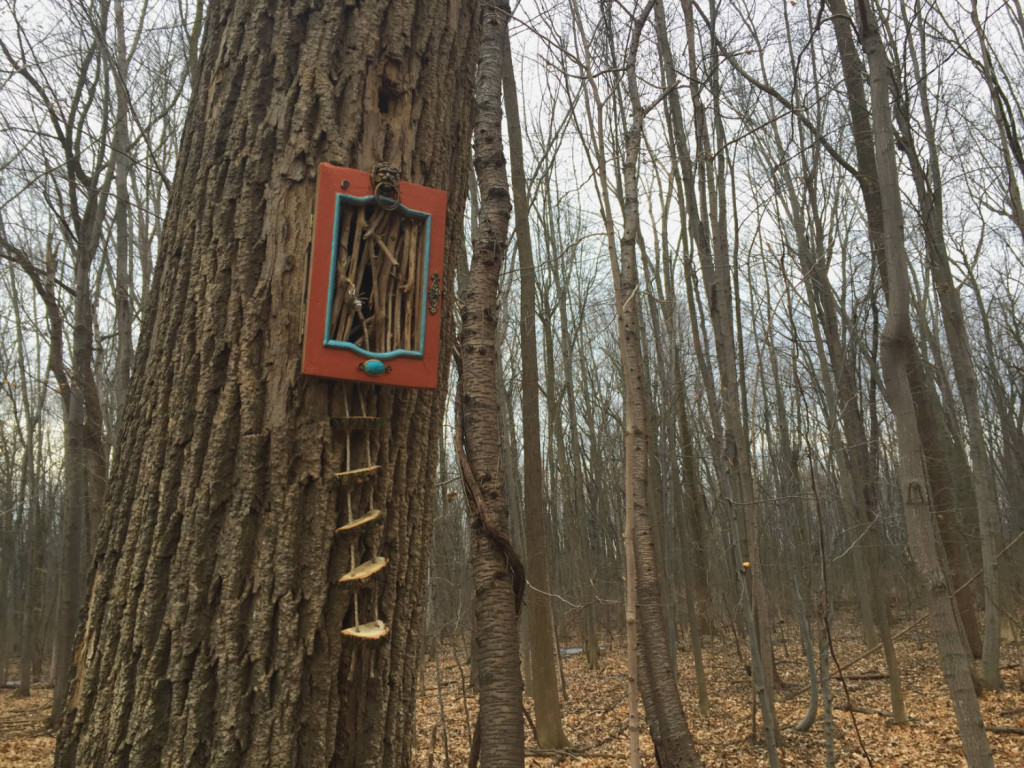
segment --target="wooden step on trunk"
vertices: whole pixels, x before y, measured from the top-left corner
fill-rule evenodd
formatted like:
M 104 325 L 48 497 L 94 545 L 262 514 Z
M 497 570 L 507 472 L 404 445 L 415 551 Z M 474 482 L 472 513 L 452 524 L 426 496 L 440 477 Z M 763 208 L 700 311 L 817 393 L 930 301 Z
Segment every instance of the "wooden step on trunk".
M 381 468 L 378 464 L 368 467 L 354 469 L 334 474 L 334 479 L 343 485 L 349 487 L 369 480 L 373 478 Z
M 342 634 L 350 637 L 367 640 L 376 640 L 385 637 L 389 632 L 389 628 L 382 620 L 377 620 L 343 629 Z
M 383 519 L 383 510 L 375 509 L 361 516 L 342 526 L 336 528 L 335 534 L 346 534 L 358 531 L 360 529 L 366 527 Z
M 366 579 L 381 571 L 388 563 L 389 559 L 379 556 L 362 563 L 340 577 L 338 581 L 343 584 L 349 584 Z

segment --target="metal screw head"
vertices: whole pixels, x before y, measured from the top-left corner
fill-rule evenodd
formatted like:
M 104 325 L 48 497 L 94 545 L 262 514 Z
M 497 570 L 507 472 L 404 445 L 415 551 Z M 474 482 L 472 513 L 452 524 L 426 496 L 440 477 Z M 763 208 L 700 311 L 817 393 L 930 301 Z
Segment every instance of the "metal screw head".
M 341 185 L 342 189 L 347 189 L 350 185 L 350 183 L 348 179 L 344 180 L 343 181 Z

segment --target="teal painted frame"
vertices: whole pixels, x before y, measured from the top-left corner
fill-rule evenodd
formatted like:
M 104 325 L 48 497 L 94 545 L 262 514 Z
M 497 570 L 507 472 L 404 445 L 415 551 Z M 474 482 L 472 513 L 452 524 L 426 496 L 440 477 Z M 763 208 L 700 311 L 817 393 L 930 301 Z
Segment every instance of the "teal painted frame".
M 426 220 L 426 230 L 425 247 L 423 255 L 423 282 L 420 320 L 419 350 L 397 349 L 381 353 L 372 353 L 350 342 L 330 339 L 330 314 L 334 304 L 340 231 L 340 215 L 343 202 L 356 205 L 365 205 L 376 200 L 375 196 L 358 197 L 337 193 L 335 203 L 330 274 L 324 336 L 324 346 L 333 348 L 349 350 L 367 358 L 383 360 L 405 357 L 424 358 L 430 258 L 432 215 L 427 212 L 410 209 L 400 204 L 394 209 L 410 217 Z

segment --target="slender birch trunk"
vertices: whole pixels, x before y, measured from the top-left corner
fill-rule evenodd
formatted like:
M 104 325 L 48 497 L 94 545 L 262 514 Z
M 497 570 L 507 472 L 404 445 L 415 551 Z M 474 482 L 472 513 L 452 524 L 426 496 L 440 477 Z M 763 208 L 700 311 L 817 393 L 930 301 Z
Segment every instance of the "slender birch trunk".
M 462 316 L 460 391 L 457 396 L 461 430 L 457 440 L 465 444 L 462 471 L 469 501 L 476 625 L 474 638 L 479 700 L 477 734 L 480 764 L 486 768 L 520 768 L 524 765 L 523 688 L 519 657 L 518 617 L 525 587 L 523 570 L 509 536 L 509 512 L 500 470 L 495 369 L 497 305 L 500 276 L 507 249 L 511 205 L 502 136 L 501 86 L 509 9 L 505 1 L 481 6 L 482 33 L 476 79 L 476 120 L 474 130 L 474 162 L 481 200 L 479 224 L 473 240 L 473 257 Z

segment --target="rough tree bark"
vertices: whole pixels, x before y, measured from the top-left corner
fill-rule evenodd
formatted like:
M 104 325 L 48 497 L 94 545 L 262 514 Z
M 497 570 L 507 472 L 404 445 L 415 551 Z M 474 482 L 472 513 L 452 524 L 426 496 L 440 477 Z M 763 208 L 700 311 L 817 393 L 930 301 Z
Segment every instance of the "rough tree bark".
M 461 246 L 460 220 L 466 193 L 472 89 L 477 49 L 476 3 L 399 0 L 327 5 L 299 0 L 214 1 L 211 5 L 156 272 L 115 457 L 85 618 L 75 643 L 75 681 L 68 695 L 55 758 L 57 766 L 351 766 L 408 764 L 412 742 L 416 662 L 420 641 L 435 470 L 446 374 L 437 393 L 310 379 L 299 374 L 309 219 L 319 161 L 368 168 L 381 159 L 399 167 L 407 179 L 449 191 L 447 254 L 453 262 Z M 345 434 L 336 419 L 362 406 L 385 423 L 367 442 L 369 457 L 382 471 L 362 488 L 385 513 L 384 523 L 360 541 L 390 559 L 376 585 L 371 607 L 392 629 L 382 641 L 354 640 L 340 633 L 354 621 L 351 594 L 332 584 L 349 566 L 349 551 L 333 533 L 345 515 L 344 494 L 330 476 L 346 464 Z M 447 301 L 441 359 L 447 360 L 453 328 Z M 443 296 L 450 294 L 454 270 L 448 270 Z

